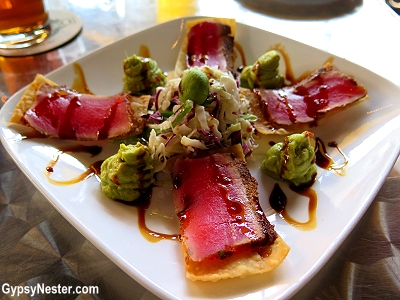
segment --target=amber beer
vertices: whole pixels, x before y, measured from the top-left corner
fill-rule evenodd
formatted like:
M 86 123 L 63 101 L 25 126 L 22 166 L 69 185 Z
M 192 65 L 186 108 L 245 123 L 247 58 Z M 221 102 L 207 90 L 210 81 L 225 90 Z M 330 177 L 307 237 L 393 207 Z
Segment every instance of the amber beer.
M 32 31 L 33 29 L 40 28 L 45 25 L 48 19 L 48 14 L 45 9 L 44 4 L 42 0 L 0 0 L 0 34 L 15 34 L 19 33 Z

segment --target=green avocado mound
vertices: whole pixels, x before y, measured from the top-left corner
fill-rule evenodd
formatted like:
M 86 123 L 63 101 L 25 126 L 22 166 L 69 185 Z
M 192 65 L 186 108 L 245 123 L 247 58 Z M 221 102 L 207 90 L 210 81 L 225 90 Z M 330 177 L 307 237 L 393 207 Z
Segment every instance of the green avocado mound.
M 202 105 L 206 100 L 209 94 L 209 80 L 206 74 L 197 67 L 192 68 L 187 70 L 184 74 L 179 85 L 179 97 L 182 102 L 189 100 L 193 101 L 200 105 Z
M 108 198 L 116 200 L 129 201 L 129 202 L 137 200 L 145 193 L 152 183 L 154 172 L 153 162 L 150 151 L 147 146 L 138 143 L 135 145 L 130 145 L 120 144 L 120 149 L 116 154 L 108 158 L 102 163 L 101 168 L 100 182 L 102 191 Z
M 126 58 L 123 63 L 124 74 L 123 79 L 124 86 L 123 87 L 123 92 L 128 92 L 134 95 L 151 95 L 155 94 L 157 87 L 165 85 L 167 81 L 166 76 L 163 72 L 158 66 L 156 61 L 149 58 L 144 58 L 140 56 L 134 55 L 133 56 Z
M 317 172 L 317 168 L 315 162 L 315 155 L 314 148 L 310 142 L 310 138 L 314 135 L 310 132 L 306 131 L 299 134 L 293 134 L 287 137 L 285 137 L 283 142 L 277 143 L 268 150 L 260 168 L 262 172 L 270 176 L 275 179 L 287 181 L 296 186 L 303 184 L 307 184 L 313 181 Z
M 246 66 L 242 71 L 240 78 L 240 86 L 244 88 L 250 88 L 248 89 L 259 88 L 274 89 L 281 88 L 284 83 L 284 78 L 279 72 L 279 66 L 280 54 L 275 50 L 270 50 L 263 55 L 252 65 Z

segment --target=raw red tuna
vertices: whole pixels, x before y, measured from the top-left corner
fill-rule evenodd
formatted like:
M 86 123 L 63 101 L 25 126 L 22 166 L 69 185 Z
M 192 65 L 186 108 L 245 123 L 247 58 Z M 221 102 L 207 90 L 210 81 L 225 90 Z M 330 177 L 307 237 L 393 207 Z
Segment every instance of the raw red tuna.
M 218 66 L 219 69 L 223 71 L 233 71 L 233 54 L 234 38 L 232 34 L 230 26 L 216 22 L 205 21 L 193 26 L 190 30 L 187 37 L 188 38 L 187 51 L 187 66 L 190 67 L 207 65 L 210 66 Z
M 174 184 L 173 195 L 176 212 L 180 221 L 180 232 L 187 254 L 192 261 L 202 261 L 206 259 L 224 259 L 238 252 L 242 253 L 247 250 L 257 251 L 256 248 L 273 244 L 277 236 L 273 226 L 268 221 L 259 204 L 256 180 L 250 174 L 244 161 L 235 157 L 230 153 L 220 153 L 200 158 L 191 158 L 183 157 L 178 159 L 173 168 L 173 176 Z
M 28 124 L 38 131 L 49 136 L 63 139 L 94 140 L 111 138 L 123 135 L 130 132 L 132 128 L 132 124 L 131 120 L 132 112 L 129 100 L 130 95 L 124 94 L 119 94 L 112 96 L 99 96 L 88 94 L 80 94 L 74 91 L 64 87 L 55 87 L 48 85 L 42 85 L 38 90 L 36 96 L 36 100 L 30 109 L 26 112 L 24 117 Z
M 302 80 L 297 84 L 279 89 L 274 90 L 262 89 L 254 89 L 255 93 L 259 95 L 259 103 L 264 113 L 265 118 L 271 123 L 283 125 L 291 125 L 299 123 L 309 123 L 324 115 L 327 112 L 339 107 L 342 107 L 361 99 L 367 96 L 367 90 L 352 78 L 343 74 L 332 66 L 328 65 Z

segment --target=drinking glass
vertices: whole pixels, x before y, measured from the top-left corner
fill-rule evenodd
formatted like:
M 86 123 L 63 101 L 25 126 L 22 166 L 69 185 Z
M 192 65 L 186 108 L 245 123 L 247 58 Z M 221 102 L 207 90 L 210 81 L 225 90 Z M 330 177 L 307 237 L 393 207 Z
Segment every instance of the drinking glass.
M 42 42 L 50 35 L 50 21 L 43 0 L 0 0 L 0 49 L 16 49 L 25 48 Z

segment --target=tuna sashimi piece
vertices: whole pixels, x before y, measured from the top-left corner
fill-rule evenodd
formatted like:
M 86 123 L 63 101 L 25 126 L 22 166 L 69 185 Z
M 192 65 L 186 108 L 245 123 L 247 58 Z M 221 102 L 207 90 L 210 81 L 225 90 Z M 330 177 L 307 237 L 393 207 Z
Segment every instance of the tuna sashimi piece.
M 231 153 L 218 153 L 198 158 L 180 157 L 173 167 L 173 180 L 174 184 L 173 195 L 176 212 L 180 222 L 180 230 L 183 246 L 186 251 L 186 256 L 192 261 L 197 262 L 207 260 L 222 260 L 246 251 L 257 251 L 258 247 L 272 245 L 277 237 L 274 226 L 269 223 L 259 204 L 256 180 L 251 175 L 244 160 L 237 158 Z
M 206 65 L 211 66 L 217 66 L 224 71 L 232 70 L 233 62 L 233 38 L 231 35 L 231 28 L 226 25 L 218 23 L 205 21 L 192 27 L 188 35 L 187 58 L 188 66 L 190 67 Z
M 130 103 L 130 96 L 126 94 L 119 94 L 111 96 L 99 96 L 88 94 L 82 94 L 64 87 L 45 85 L 40 86 L 36 93 L 36 100 L 26 113 L 24 117 L 28 124 L 38 131 L 48 136 L 65 139 L 90 140 L 94 140 L 111 138 L 123 135 L 129 133 L 133 128 L 132 117 L 133 114 Z
M 206 18 L 208 19 L 193 20 L 187 21 L 185 35 L 175 68 L 175 74 L 180 77 L 185 69 L 193 67 L 206 65 L 212 67 L 216 66 L 223 72 L 234 71 L 234 38 L 236 27 L 236 23 L 234 19 L 218 18 Z
M 272 90 L 262 89 L 255 89 L 254 92 L 259 95 L 259 103 L 264 113 L 265 118 L 270 122 L 274 124 L 285 125 L 291 125 L 301 123 L 309 123 L 314 121 L 328 112 L 336 108 L 345 106 L 363 98 L 367 97 L 367 90 L 352 78 L 345 75 L 330 65 L 327 65 L 293 86 L 288 86 L 281 89 Z

